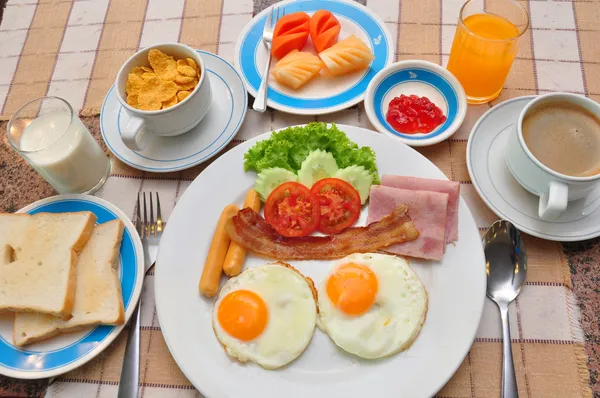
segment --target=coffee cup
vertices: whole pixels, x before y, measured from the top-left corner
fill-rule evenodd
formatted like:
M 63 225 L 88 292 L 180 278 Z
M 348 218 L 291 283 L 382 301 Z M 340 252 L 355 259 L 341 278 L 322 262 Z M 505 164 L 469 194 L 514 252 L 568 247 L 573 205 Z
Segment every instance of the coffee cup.
M 129 121 L 121 130 L 121 137 L 126 146 L 133 150 L 142 150 L 146 147 L 153 136 L 177 136 L 189 131 L 199 124 L 208 111 L 212 97 L 210 85 L 210 80 L 207 75 L 204 62 L 197 52 L 188 46 L 177 43 L 166 43 L 151 46 L 144 49 L 131 56 L 123 65 L 117 75 L 116 82 L 116 91 L 118 100 L 129 117 Z M 148 53 L 153 49 L 157 49 L 176 59 L 192 58 L 199 67 L 200 73 L 198 84 L 187 98 L 168 108 L 150 111 L 137 109 L 129 105 L 126 100 L 127 96 L 125 88 L 129 73 L 137 66 L 149 66 Z
M 569 202 L 584 198 L 600 184 L 600 105 L 592 100 L 580 95 L 565 93 L 553 93 L 536 97 L 523 109 L 513 130 L 509 136 L 506 151 L 506 160 L 509 170 L 518 182 L 529 192 L 539 197 L 538 215 L 542 219 L 549 221 L 557 220 L 567 208 Z

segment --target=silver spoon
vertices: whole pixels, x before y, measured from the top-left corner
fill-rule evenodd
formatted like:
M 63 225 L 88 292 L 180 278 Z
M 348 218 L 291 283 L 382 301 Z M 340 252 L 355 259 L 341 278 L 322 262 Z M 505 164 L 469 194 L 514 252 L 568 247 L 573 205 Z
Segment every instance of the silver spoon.
M 517 297 L 526 279 L 527 267 L 527 256 L 525 247 L 519 232 L 511 222 L 500 220 L 492 224 L 484 236 L 483 240 L 486 263 L 487 285 L 487 296 L 496 303 L 499 308 L 502 322 L 503 336 L 502 398 L 518 398 L 518 392 L 512 354 L 508 310 L 509 303 Z

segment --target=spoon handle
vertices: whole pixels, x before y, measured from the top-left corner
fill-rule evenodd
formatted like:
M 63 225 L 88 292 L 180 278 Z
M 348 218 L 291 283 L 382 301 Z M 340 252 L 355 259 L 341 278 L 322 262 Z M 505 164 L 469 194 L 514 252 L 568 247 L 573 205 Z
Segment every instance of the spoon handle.
M 502 379 L 502 398 L 518 398 L 518 391 L 513 361 L 511 341 L 508 311 L 508 303 L 498 303 L 501 315 L 503 334 L 503 356 Z

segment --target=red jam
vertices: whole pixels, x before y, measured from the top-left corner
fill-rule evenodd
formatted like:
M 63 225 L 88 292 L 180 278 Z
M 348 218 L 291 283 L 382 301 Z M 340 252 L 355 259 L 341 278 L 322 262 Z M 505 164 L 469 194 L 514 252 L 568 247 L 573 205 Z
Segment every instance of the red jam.
M 440 125 L 446 121 L 446 117 L 439 108 L 426 97 L 419 97 L 415 95 L 406 96 L 407 95 L 403 95 L 396 97 L 389 102 L 386 119 L 391 126 L 397 131 L 405 134 L 430 133 Z

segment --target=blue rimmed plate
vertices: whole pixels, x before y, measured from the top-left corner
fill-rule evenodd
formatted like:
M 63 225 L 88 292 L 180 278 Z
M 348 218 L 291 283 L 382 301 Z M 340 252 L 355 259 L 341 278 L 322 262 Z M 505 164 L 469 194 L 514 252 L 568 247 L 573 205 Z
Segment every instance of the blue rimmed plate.
M 317 77 L 298 90 L 293 90 L 279 84 L 269 77 L 269 90 L 267 104 L 271 108 L 292 114 L 311 115 L 326 114 L 345 109 L 360 102 L 370 81 L 380 71 L 393 61 L 395 44 L 383 21 L 369 9 L 353 1 L 333 0 L 288 0 L 277 4 L 278 7 L 284 7 L 286 14 L 303 11 L 310 15 L 319 10 L 324 9 L 333 13 L 341 24 L 340 40 L 354 34 L 372 48 L 375 58 L 368 69 L 345 76 L 335 78 Z M 263 70 L 268 58 L 268 53 L 261 41 L 263 29 L 269 9 L 266 9 L 251 20 L 241 33 L 237 41 L 234 58 L 236 66 L 240 72 L 250 94 L 255 96 L 261 81 Z M 303 51 L 316 52 L 309 37 Z
M 392 136 L 411 146 L 426 146 L 440 142 L 454 134 L 465 119 L 467 108 L 467 102 L 464 90 L 459 82 L 451 73 L 441 66 L 427 61 L 411 60 L 397 62 L 381 71 L 374 77 L 369 86 L 365 98 L 365 109 L 369 119 L 373 125 L 379 132 Z M 440 108 L 447 118 L 445 122 L 430 133 L 424 134 L 404 134 L 393 129 L 386 119 L 389 102 L 394 98 L 403 94 L 410 95 L 425 96 Z
M 121 129 L 131 120 L 118 101 L 113 85 L 109 91 L 102 106 L 100 118 L 100 125 L 103 138 L 110 150 L 119 160 L 136 169 L 158 173 L 170 172 L 182 170 L 195 166 L 213 157 L 229 143 L 237 133 L 245 117 L 247 106 L 247 93 L 243 82 L 239 74 L 233 66 L 222 58 L 209 52 L 196 50 L 204 62 L 210 80 L 212 99 L 208 113 L 198 125 L 186 133 L 175 137 L 153 137 L 148 146 L 142 151 L 133 151 L 124 144 L 121 138 Z
M 77 332 L 61 334 L 50 339 L 29 345 L 24 349 L 16 347 L 12 344 L 12 335 L 13 317 L 11 313 L 0 314 L 0 374 L 20 379 L 36 379 L 56 376 L 72 370 L 88 362 L 101 352 L 118 336 L 125 326 L 99 326 L 87 328 Z M 18 211 L 33 214 L 41 212 L 59 213 L 63 212 L 92 211 L 97 217 L 97 223 L 103 223 L 118 218 L 124 223 L 125 227 L 121 246 L 118 266 L 125 309 L 125 324 L 130 317 L 140 296 L 144 274 L 144 263 L 142 245 L 134 226 L 126 215 L 114 205 L 96 197 L 85 195 L 60 195 L 38 201 Z

